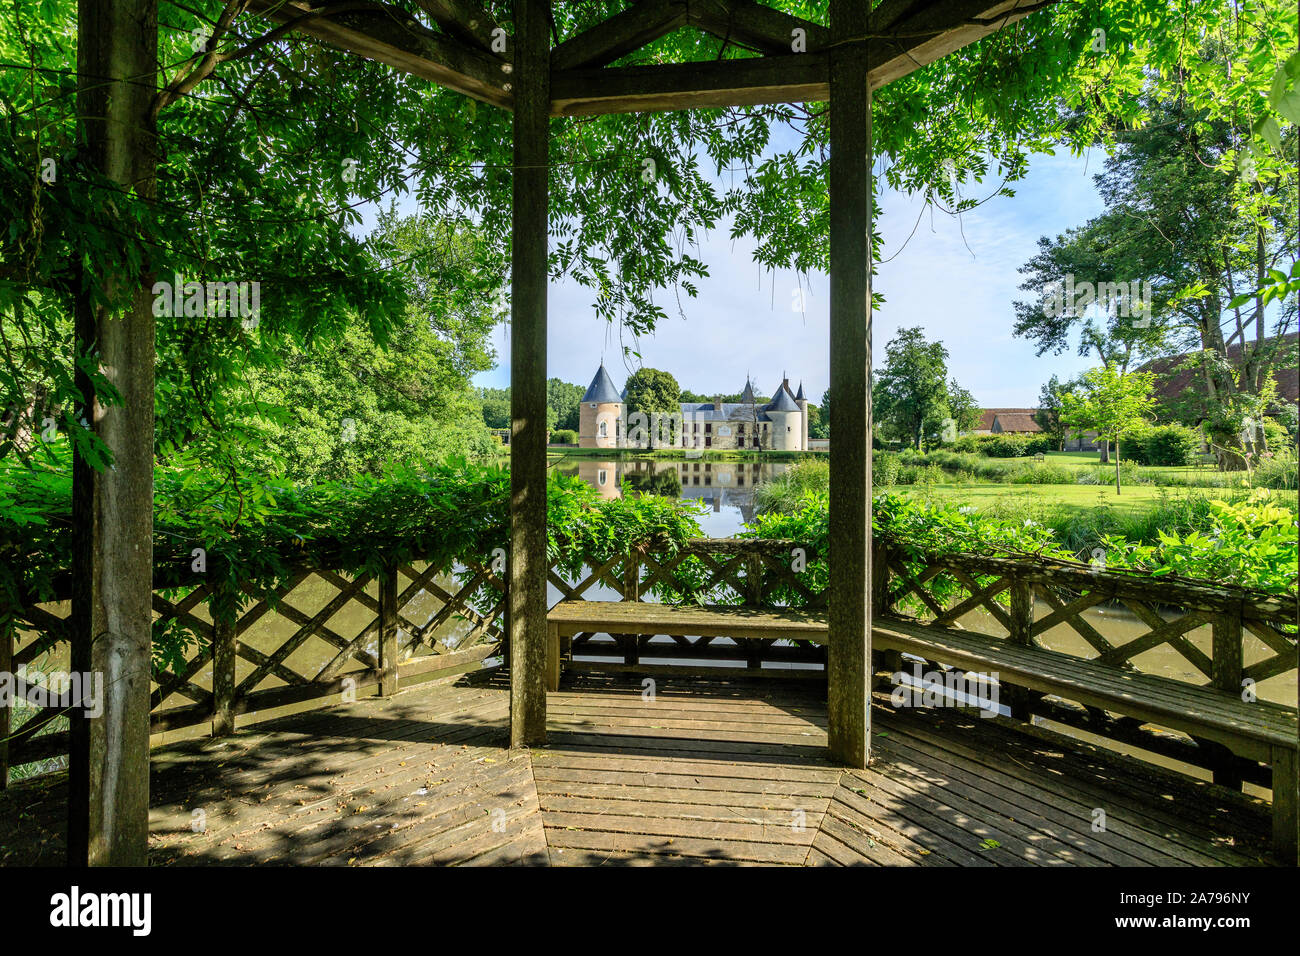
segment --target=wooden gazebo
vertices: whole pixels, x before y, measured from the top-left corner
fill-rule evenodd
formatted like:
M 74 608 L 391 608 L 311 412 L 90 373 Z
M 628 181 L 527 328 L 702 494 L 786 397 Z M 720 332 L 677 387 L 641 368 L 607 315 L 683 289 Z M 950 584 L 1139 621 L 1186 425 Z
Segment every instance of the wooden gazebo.
M 832 568 L 828 662 L 829 748 L 834 758 L 851 767 L 865 767 L 870 747 L 869 680 L 871 654 L 870 405 L 871 329 L 872 91 L 1050 4 L 1054 0 L 883 0 L 873 12 L 869 0 L 830 0 L 830 24 L 811 23 L 750 0 L 642 0 L 596 26 L 552 45 L 549 0 L 516 0 L 511 33 L 471 0 L 417 0 L 437 30 L 394 8 L 330 4 L 317 0 L 252 0 L 248 8 L 301 33 L 506 110 L 514 115 L 513 176 L 511 515 L 508 608 L 512 745 L 541 743 L 546 733 L 546 387 L 548 207 L 548 121 L 553 117 L 813 101 L 830 103 L 830 358 L 837 432 L 831 455 Z M 73 863 L 144 864 L 148 837 L 149 688 L 153 334 L 146 301 L 129 319 L 90 306 L 78 313 L 78 341 L 97 343 L 108 373 L 125 397 L 122 406 L 97 410 L 96 428 L 116 455 L 117 468 L 97 473 L 79 466 L 75 507 L 82 532 L 76 550 L 74 667 L 111 673 L 105 719 L 73 720 L 69 844 Z M 83 5 L 81 71 L 108 81 L 81 104 L 103 172 L 126 185 L 150 178 L 123 158 L 151 126 L 155 87 L 134 81 L 156 70 L 156 52 L 138 39 L 156 20 L 156 0 Z M 628 53 L 687 24 L 759 53 L 740 59 L 628 67 L 609 66 Z M 120 54 L 126 36 L 135 37 L 130 57 Z

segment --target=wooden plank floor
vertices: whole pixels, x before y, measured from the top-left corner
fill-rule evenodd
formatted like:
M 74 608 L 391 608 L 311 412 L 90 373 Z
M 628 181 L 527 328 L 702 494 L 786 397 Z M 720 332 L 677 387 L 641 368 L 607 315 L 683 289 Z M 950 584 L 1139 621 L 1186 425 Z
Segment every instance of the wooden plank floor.
M 790 681 L 712 681 L 659 677 L 653 696 L 644 693 L 639 678 L 573 676 L 549 699 L 549 745 L 529 751 L 507 750 L 508 693 L 504 681 L 436 686 L 275 720 L 221 741 L 192 741 L 155 750 L 152 773 L 151 860 L 156 865 L 248 864 L 317 865 L 956 865 L 960 866 L 1255 865 L 1269 863 L 1267 804 L 1043 731 L 1027 732 L 957 711 L 876 709 L 873 765 L 866 771 L 845 771 L 826 760 L 824 689 Z M 65 784 L 59 775 L 0 792 L 0 864 L 61 864 Z

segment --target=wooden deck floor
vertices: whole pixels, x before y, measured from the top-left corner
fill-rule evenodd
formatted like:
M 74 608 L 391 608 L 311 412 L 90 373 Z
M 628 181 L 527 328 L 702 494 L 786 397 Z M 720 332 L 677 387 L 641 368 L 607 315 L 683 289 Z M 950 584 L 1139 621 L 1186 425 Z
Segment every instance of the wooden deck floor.
M 221 741 L 199 740 L 154 751 L 151 859 L 155 865 L 240 864 L 403 865 L 413 864 L 660 865 L 720 864 L 989 866 L 1256 865 L 1269 862 L 1267 804 L 1043 732 L 1027 733 L 956 711 L 876 709 L 875 761 L 868 771 L 843 771 L 825 759 L 825 690 L 791 681 L 735 682 L 660 678 L 655 699 L 647 701 L 637 681 L 588 675 L 572 677 L 549 701 L 550 740 L 545 748 L 512 752 L 505 747 L 508 695 L 503 683 L 442 685 L 281 719 Z M 0 864 L 63 863 L 64 781 L 55 776 L 0 792 Z

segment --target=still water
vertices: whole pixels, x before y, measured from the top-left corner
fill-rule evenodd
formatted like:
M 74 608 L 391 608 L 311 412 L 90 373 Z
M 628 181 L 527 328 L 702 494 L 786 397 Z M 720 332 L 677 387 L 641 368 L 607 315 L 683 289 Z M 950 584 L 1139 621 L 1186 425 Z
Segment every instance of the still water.
M 736 462 L 676 461 L 608 461 L 564 458 L 552 465 L 552 470 L 580 477 L 607 498 L 621 497 L 624 481 L 634 490 L 699 502 L 708 510 L 697 519 L 704 537 L 730 537 L 742 530 L 755 514 L 754 491 L 757 486 L 786 472 L 792 465 L 788 462 Z

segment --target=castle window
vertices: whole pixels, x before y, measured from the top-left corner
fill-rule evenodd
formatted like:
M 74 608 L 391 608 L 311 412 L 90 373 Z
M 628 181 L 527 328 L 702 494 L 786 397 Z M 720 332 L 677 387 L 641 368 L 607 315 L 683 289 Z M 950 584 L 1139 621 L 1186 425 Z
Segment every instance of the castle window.
M 607 422 L 603 421 L 598 424 L 598 436 L 604 438 L 602 437 L 607 437 Z
M 706 435 L 710 435 L 712 431 L 712 427 L 710 423 L 706 423 L 704 430 Z

